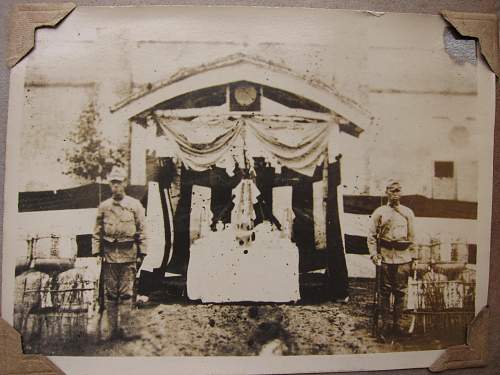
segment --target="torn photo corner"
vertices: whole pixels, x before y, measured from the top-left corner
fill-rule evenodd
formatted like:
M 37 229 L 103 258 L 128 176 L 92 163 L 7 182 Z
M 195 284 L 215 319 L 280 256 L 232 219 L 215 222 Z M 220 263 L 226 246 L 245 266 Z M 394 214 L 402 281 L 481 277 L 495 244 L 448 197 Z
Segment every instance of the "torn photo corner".
M 101 374 L 111 367 L 125 374 L 169 368 L 176 373 L 301 373 L 430 367 L 447 348 L 466 343 L 467 326 L 487 303 L 490 254 L 495 77 L 477 51 L 476 39 L 460 37 L 440 16 L 295 8 L 159 6 L 151 7 L 77 7 L 57 28 L 37 30 L 35 48 L 11 70 L 7 144 L 1 316 L 22 335 L 24 354 L 46 354 L 63 372 L 86 374 L 92 357 L 92 370 Z

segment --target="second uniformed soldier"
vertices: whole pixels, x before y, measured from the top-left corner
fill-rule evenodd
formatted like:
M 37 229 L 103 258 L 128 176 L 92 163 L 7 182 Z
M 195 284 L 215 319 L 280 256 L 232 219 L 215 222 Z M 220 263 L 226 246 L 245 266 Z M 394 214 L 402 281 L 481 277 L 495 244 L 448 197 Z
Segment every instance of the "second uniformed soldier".
M 131 339 L 136 338 L 130 326 L 130 318 L 133 306 L 134 285 L 137 269 L 146 253 L 145 232 L 144 224 L 145 220 L 145 211 L 141 203 L 136 199 L 125 194 L 126 178 L 125 172 L 117 168 L 113 168 L 108 178 L 113 196 L 99 204 L 97 217 L 93 236 L 92 253 L 102 257 L 102 281 L 104 288 L 104 304 L 107 314 L 112 338 Z
M 391 180 L 385 189 L 388 199 L 387 205 L 379 207 L 372 214 L 367 243 L 371 258 L 374 264 L 380 265 L 381 290 L 379 291 L 381 299 L 381 308 L 383 323 L 382 334 L 388 336 L 396 336 L 404 334 L 399 325 L 404 307 L 404 300 L 413 261 L 414 221 L 414 214 L 411 209 L 400 204 L 401 186 L 399 182 Z M 390 297 L 391 293 L 394 297 L 393 308 L 390 312 Z

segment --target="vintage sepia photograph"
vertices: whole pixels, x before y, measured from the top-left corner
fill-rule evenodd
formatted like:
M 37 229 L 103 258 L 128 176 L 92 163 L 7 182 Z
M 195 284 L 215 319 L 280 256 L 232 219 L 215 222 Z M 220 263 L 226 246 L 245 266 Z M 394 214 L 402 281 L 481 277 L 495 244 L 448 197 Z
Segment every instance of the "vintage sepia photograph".
M 332 356 L 332 362 L 313 363 L 308 370 L 335 370 L 335 355 L 350 355 L 352 369 L 364 367 L 355 361 L 358 355 L 408 353 L 408 366 L 418 367 L 410 353 L 429 352 L 421 366 L 428 366 L 442 349 L 465 343 L 468 324 L 486 303 L 488 283 L 494 113 L 494 76 L 482 58 L 475 39 L 461 36 L 439 16 L 291 8 L 205 7 L 78 7 L 56 28 L 36 31 L 36 48 L 12 71 L 9 113 L 3 287 L 4 304 L 2 314 L 22 336 L 24 353 L 77 357 L 257 357 Z M 401 365 L 386 361 L 373 366 L 386 369 Z

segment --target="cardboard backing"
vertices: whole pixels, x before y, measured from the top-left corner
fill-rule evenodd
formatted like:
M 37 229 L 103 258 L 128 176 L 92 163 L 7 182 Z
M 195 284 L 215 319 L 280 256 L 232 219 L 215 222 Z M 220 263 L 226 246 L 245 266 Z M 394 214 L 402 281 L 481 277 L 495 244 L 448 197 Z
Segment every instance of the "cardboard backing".
M 8 67 L 12 68 L 20 61 L 35 47 L 35 29 L 42 27 L 55 27 L 76 8 L 75 3 L 43 3 L 14 5 L 9 18 L 7 54 L 6 58 Z M 429 369 L 433 372 L 439 372 L 452 369 L 487 366 L 488 355 L 489 308 L 485 307 L 470 324 L 467 337 L 467 344 L 450 347 L 445 352 Z M 499 41 L 498 20 L 496 14 L 458 12 L 443 10 L 440 14 L 463 36 L 477 38 L 480 50 L 493 72 L 500 78 Z M 64 373 L 43 355 L 27 355 L 23 354 L 20 334 L 0 317 L 0 374 L 62 374 Z

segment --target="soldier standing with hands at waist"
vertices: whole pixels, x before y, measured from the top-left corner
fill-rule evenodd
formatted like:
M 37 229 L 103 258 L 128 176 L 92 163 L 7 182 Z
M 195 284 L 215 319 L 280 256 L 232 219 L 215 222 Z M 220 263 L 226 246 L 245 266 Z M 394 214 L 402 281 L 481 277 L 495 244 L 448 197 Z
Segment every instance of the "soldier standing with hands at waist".
M 107 312 L 111 337 L 127 340 L 131 340 L 139 337 L 132 333 L 130 325 L 131 314 L 133 306 L 134 284 L 137 270 L 140 266 L 146 253 L 145 232 L 145 210 L 141 203 L 136 199 L 125 194 L 126 176 L 124 170 L 114 167 L 108 178 L 110 184 L 112 196 L 99 205 L 93 237 L 92 250 L 93 255 L 101 256 L 102 262 L 101 282 L 104 287 L 104 305 Z
M 400 321 L 404 307 L 404 299 L 413 262 L 414 222 L 414 214 L 411 209 L 400 204 L 401 186 L 398 181 L 391 180 L 386 187 L 386 192 L 388 199 L 387 205 L 379 207 L 372 214 L 367 241 L 370 256 L 374 264 L 378 266 L 379 276 L 381 280 L 379 293 L 381 298 L 380 305 L 383 323 L 382 334 L 389 336 L 399 336 L 403 334 L 400 325 Z M 394 299 L 393 310 L 390 312 L 390 296 L 392 292 Z M 389 316 L 392 312 L 392 319 Z M 390 325 L 392 320 L 392 327 Z

